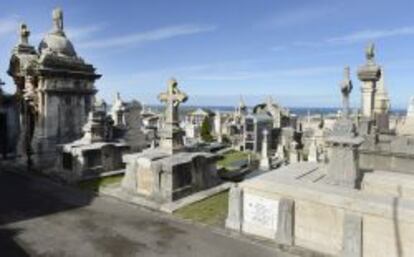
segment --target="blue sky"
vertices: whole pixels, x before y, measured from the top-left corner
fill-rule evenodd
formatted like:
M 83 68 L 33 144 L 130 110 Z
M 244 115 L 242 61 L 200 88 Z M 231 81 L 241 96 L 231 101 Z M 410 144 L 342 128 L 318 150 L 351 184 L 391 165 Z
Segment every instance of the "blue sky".
M 32 33 L 30 41 L 36 47 L 44 34 L 51 29 L 51 10 L 58 5 L 64 9 L 65 29 L 79 55 L 94 65 L 103 76 L 97 83 L 98 95 L 111 102 L 118 90 L 125 100 L 137 99 L 147 104 L 157 103 L 156 95 L 165 89 L 167 80 L 172 76 L 176 77 L 182 90 L 190 95 L 189 104 L 212 105 L 236 105 L 241 94 L 250 106 L 270 95 L 286 106 L 315 107 L 334 107 L 340 104 L 339 84 L 345 65 L 350 65 L 354 86 L 351 105 L 360 106 L 360 84 L 356 77 L 356 70 L 364 61 L 364 48 L 370 40 L 376 42 L 377 62 L 384 67 L 386 84 L 394 108 L 405 108 L 410 96 L 414 94 L 414 21 L 412 17 L 414 1 L 383 1 L 288 0 L 284 1 L 260 0 L 174 0 L 123 1 L 33 0 L 15 0 L 0 2 L 0 77 L 7 82 L 6 90 L 13 93 L 14 87 L 6 72 L 12 47 L 17 43 L 17 25 L 23 21 L 27 23 Z

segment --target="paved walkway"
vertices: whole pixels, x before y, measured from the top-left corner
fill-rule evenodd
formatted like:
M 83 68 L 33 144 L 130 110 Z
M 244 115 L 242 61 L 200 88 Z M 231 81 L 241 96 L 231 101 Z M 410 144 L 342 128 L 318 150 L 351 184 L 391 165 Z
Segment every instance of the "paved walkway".
M 278 253 L 269 246 L 263 246 L 251 243 L 243 239 L 231 237 L 211 231 L 211 229 L 180 222 L 168 216 L 119 202 L 113 199 L 101 197 L 95 197 L 77 190 L 62 187 L 39 180 L 23 177 L 13 174 L 0 172 L 0 255 L 10 257 L 17 256 L 21 257 L 28 256 L 84 256 L 88 257 L 97 256 L 112 256 L 116 257 L 129 256 L 165 256 L 196 257 L 200 256 L 217 257 L 235 256 L 258 257 L 270 256 L 277 257 L 287 257 L 291 255 Z

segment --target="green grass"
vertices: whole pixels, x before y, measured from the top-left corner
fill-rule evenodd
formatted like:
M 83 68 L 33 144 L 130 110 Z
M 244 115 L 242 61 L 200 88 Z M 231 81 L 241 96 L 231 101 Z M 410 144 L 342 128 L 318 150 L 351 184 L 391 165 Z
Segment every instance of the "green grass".
M 175 215 L 182 218 L 209 225 L 214 225 L 223 226 L 227 215 L 228 207 L 228 191 L 224 192 L 220 193 L 203 200 L 184 207 L 174 212 L 174 216 Z
M 223 167 L 227 167 L 231 166 L 232 163 L 236 161 L 243 160 L 245 159 L 246 161 L 248 158 L 248 154 L 244 152 L 238 151 L 231 151 L 225 154 L 224 153 L 224 158 L 218 161 L 217 164 L 219 166 Z
M 79 182 L 77 186 L 82 189 L 84 190 L 95 191 L 99 191 L 99 188 L 114 184 L 120 183 L 123 177 L 123 174 L 112 176 L 99 178 L 83 181 Z

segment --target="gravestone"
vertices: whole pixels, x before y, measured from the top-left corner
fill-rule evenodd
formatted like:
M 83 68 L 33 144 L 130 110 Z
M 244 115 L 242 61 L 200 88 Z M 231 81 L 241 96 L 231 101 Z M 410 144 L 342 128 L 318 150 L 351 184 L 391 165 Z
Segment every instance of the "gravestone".
M 349 111 L 349 95 L 352 90 L 352 85 L 349 79 L 349 71 L 345 73 L 345 78 L 341 85 L 341 91 L 343 100 L 343 110 L 342 115 L 335 123 L 331 134 L 325 141 L 327 144 L 330 153 L 326 180 L 327 183 L 346 187 L 354 188 L 358 187 L 358 183 L 360 182 L 361 176 L 358 165 L 358 155 L 357 148 L 364 142 L 363 138 L 357 136 L 356 127 L 348 115 Z
M 131 152 L 138 152 L 145 148 L 147 144 L 144 133 L 143 134 L 142 129 L 141 114 L 142 108 L 141 104 L 137 101 L 133 101 L 127 104 L 126 109 L 124 114 L 125 116 L 125 128 L 122 128 L 123 136 L 118 134 L 118 136 L 121 136 L 130 147 Z

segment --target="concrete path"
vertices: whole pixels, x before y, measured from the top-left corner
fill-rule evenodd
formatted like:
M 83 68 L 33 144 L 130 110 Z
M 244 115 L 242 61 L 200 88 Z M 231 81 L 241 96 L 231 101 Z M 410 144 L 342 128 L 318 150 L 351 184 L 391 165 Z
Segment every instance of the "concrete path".
M 231 256 L 262 257 L 266 256 L 281 257 L 287 257 L 292 255 L 280 253 L 270 246 L 259 245 L 237 237 L 232 237 L 213 231 L 209 228 L 187 224 L 169 216 L 133 206 L 106 197 L 95 197 L 89 194 L 72 189 L 55 185 L 41 179 L 28 178 L 13 174 L 0 172 L 0 256 L 14 257 L 35 256 L 83 256 L 90 257 L 94 256 L 105 257 L 139 256 L 222 257 Z

